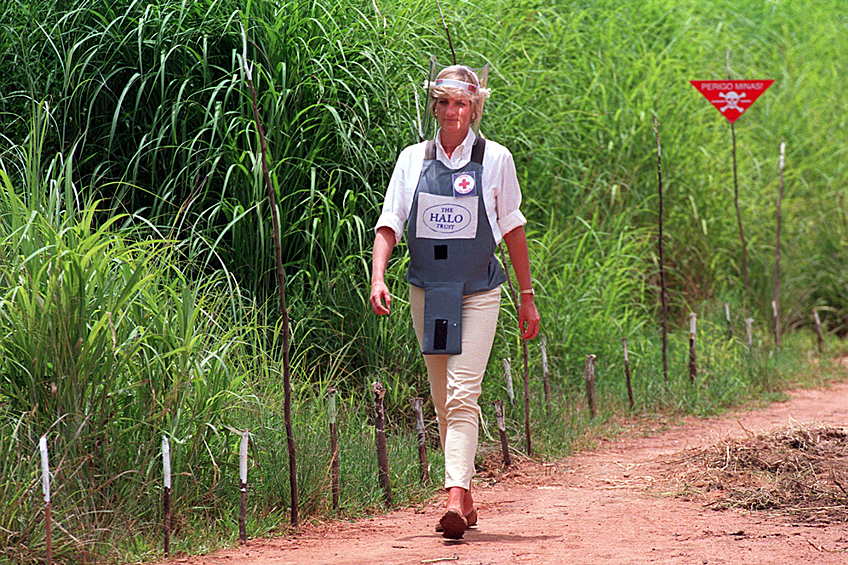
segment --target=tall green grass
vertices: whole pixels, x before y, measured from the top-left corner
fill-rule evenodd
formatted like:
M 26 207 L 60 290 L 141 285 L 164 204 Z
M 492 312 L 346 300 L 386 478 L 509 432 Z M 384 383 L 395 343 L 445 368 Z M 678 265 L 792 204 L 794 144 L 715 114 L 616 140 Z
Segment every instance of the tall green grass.
M 193 552 L 234 540 L 237 441 L 244 427 L 252 434 L 249 535 L 282 531 L 289 498 L 280 408 L 280 330 L 275 309 L 270 216 L 258 164 L 258 138 L 245 80 L 240 25 L 245 25 L 281 219 L 291 321 L 296 436 L 306 516 L 357 515 L 382 505 L 372 456 L 369 383 L 379 379 L 386 385 L 393 481 L 401 505 L 432 492 L 418 483 L 407 399 L 428 394 L 424 368 L 409 322 L 403 244 L 394 253 L 388 279 L 395 299 L 388 319 L 368 313 L 368 270 L 372 228 L 397 152 L 417 139 L 416 98 L 430 53 L 446 64 L 451 58 L 434 0 L 338 2 L 320 0 L 55 2 L 11 0 L 0 18 L 0 215 L 0 453 L 0 535 L 5 560 L 38 561 L 45 545 L 37 492 L 37 439 L 47 433 L 54 463 L 55 557 L 60 561 L 153 559 L 159 555 L 160 441 L 168 435 L 174 448 L 174 548 Z M 832 372 L 827 362 L 805 363 L 815 350 L 806 328 L 815 305 L 836 334 L 846 330 L 845 163 L 844 93 L 836 87 L 848 23 L 838 2 L 617 2 L 475 1 L 443 6 L 460 62 L 492 65 L 483 134 L 512 148 L 522 186 L 535 284 L 551 368 L 553 411 L 547 415 L 541 390 L 538 346 L 529 343 L 533 435 L 542 457 L 567 453 L 626 418 L 652 414 L 713 414 L 750 399 L 778 397 L 785 385 L 824 382 Z M 733 78 L 773 78 L 777 81 L 737 123 L 742 214 L 748 236 L 753 302 L 746 311 L 741 292 L 728 125 L 687 82 L 724 76 L 727 49 Z M 671 295 L 670 375 L 666 383 L 660 368 L 657 309 L 655 117 L 659 122 L 666 193 L 666 266 Z M 778 146 L 787 140 L 782 320 L 792 330 L 777 353 L 771 348 L 770 313 Z M 506 397 L 501 359 L 511 358 L 516 391 L 521 392 L 521 348 L 510 303 L 506 299 L 484 387 L 482 432 L 492 434 L 491 399 Z M 342 509 L 330 510 L 324 401 L 330 386 L 342 397 Z M 590 420 L 583 399 L 583 362 L 595 353 L 601 414 Z M 699 312 L 698 376 L 689 384 L 686 315 Z M 623 336 L 630 346 L 636 413 L 628 414 L 620 349 Z M 522 445 L 523 401 L 507 414 L 514 445 Z M 753 350 L 743 342 L 746 316 L 756 318 Z M 723 302 L 732 304 L 734 340 L 726 337 Z M 440 477 L 440 456 L 434 455 L 432 477 Z M 829 353 L 841 347 L 828 335 Z

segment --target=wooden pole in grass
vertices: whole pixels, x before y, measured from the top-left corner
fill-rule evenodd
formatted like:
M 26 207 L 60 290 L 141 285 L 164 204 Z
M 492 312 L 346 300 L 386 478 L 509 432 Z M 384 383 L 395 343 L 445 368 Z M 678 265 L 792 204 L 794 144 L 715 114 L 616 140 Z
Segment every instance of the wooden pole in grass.
M 696 343 L 696 314 L 691 312 L 689 316 L 690 324 L 690 337 L 689 341 L 690 345 L 689 352 L 689 363 L 690 381 L 694 384 L 696 377 Z
M 780 144 L 779 167 L 779 187 L 776 205 L 776 234 L 775 257 L 775 272 L 774 293 L 775 297 L 773 305 L 774 317 L 775 348 L 778 349 L 780 344 L 779 310 L 780 302 L 780 245 L 781 223 L 781 206 L 784 190 L 785 141 L 783 139 Z
M 775 350 L 779 350 L 779 317 L 778 304 L 776 300 L 772 300 L 771 305 L 772 305 L 773 319 L 774 332 L 775 346 Z
M 508 441 L 505 424 L 504 407 L 502 400 L 495 400 L 493 403 L 495 411 L 497 425 L 499 433 L 503 455 L 504 465 L 505 467 L 509 467 L 512 462 L 509 450 Z
M 732 136 L 732 162 L 734 185 L 734 201 L 737 219 L 738 228 L 742 250 L 742 264 L 745 300 L 745 311 L 747 314 L 750 303 L 748 271 L 747 246 L 739 204 L 739 194 L 737 164 L 737 146 L 735 129 L 735 125 L 732 121 L 730 124 Z M 726 68 L 728 81 L 731 77 L 729 62 L 730 52 L 728 48 L 726 54 Z
M 662 352 L 663 374 L 665 382 L 668 383 L 668 364 L 667 360 L 668 338 L 667 313 L 668 308 L 667 303 L 667 293 L 665 281 L 664 264 L 663 231 L 663 192 L 661 158 L 661 147 L 658 129 L 658 121 L 655 115 L 654 120 L 654 129 L 656 138 L 657 148 L 658 190 L 658 255 L 661 292 L 662 320 Z
M 239 481 L 240 499 L 239 522 L 239 537 L 241 544 L 246 545 L 247 541 L 246 524 L 247 502 L 247 486 L 249 431 L 246 429 L 242 432 L 239 453 Z
M 167 436 L 163 436 L 162 443 L 163 479 L 163 504 L 164 526 L 164 552 L 166 556 L 170 556 L 171 511 L 170 505 L 171 483 L 171 458 L 169 442 Z
M 52 524 L 51 507 L 50 484 L 50 476 L 47 440 L 46 436 L 41 436 L 39 442 L 39 446 L 41 458 L 43 499 L 45 504 L 44 508 L 45 526 L 45 543 L 46 561 L 47 565 L 52 565 Z
M 286 306 L 285 287 L 285 275 L 282 258 L 282 249 L 280 231 L 280 224 L 275 193 L 268 166 L 266 138 L 259 114 L 257 96 L 252 77 L 252 64 L 248 63 L 246 33 L 242 24 L 241 28 L 243 47 L 243 62 L 245 74 L 251 93 L 254 119 L 259 139 L 261 167 L 272 217 L 272 236 L 274 244 L 278 293 L 278 306 L 282 323 L 282 347 L 284 402 L 284 416 L 289 462 L 289 476 L 291 500 L 291 525 L 297 528 L 299 521 L 299 497 L 298 492 L 296 455 L 291 417 L 291 375 L 289 353 L 289 319 Z
M 547 352 L 547 340 L 544 334 L 541 337 L 540 345 L 543 381 L 546 410 L 547 415 L 550 416 L 552 411 L 551 407 L 550 394 L 549 370 Z
M 530 403 L 529 380 L 529 371 L 528 358 L 527 343 L 525 339 L 521 339 L 522 345 L 524 352 L 524 376 L 523 380 L 524 386 L 524 424 L 525 434 L 526 452 L 528 456 L 532 455 L 531 431 L 530 422 Z
M 748 348 L 750 353 L 752 349 L 752 324 L 754 320 L 751 318 L 745 318 L 746 328 L 746 332 L 747 342 Z
M 453 63 L 455 66 L 457 63 L 456 56 L 454 48 L 452 42 L 448 26 L 447 26 L 442 10 L 439 0 L 437 0 L 437 4 L 440 15 L 446 34 L 448 43 L 451 51 Z
M 813 307 L 813 313 L 815 325 L 815 329 L 817 337 L 818 352 L 820 356 L 823 354 L 823 339 L 822 335 L 820 318 L 817 309 Z
M 415 397 L 410 400 L 411 407 L 415 416 L 417 437 L 418 452 L 419 458 L 420 476 L 423 483 L 430 484 L 429 468 L 426 449 L 426 432 L 423 414 L 423 400 L 419 397 Z
M 625 337 L 622 337 L 624 364 L 626 383 L 629 401 L 631 411 L 634 407 L 634 398 L 632 388 L 631 379 L 631 375 L 627 345 L 627 341 Z
M 384 386 L 379 382 L 374 382 L 371 389 L 374 396 L 375 432 L 378 466 L 378 479 L 380 484 L 384 491 L 384 497 L 388 505 L 392 506 L 392 494 L 386 438 L 385 428 L 384 397 L 386 392 Z
M 594 354 L 586 355 L 585 364 L 585 373 L 584 377 L 586 386 L 587 399 L 591 417 L 594 418 L 596 414 L 595 385 L 595 361 L 596 357 Z
M 728 340 L 732 340 L 733 336 L 732 326 L 729 303 L 725 303 L 725 315 L 727 324 L 728 332 Z
M 339 459 L 338 440 L 336 394 L 337 392 L 335 388 L 330 388 L 328 392 L 329 396 L 328 416 L 330 436 L 331 462 L 330 463 L 332 500 L 333 509 L 338 510 L 340 502 L 339 471 Z
M 510 405 L 514 405 L 514 391 L 512 379 L 511 366 L 510 360 L 507 358 L 503 358 L 504 372 L 504 376 L 506 387 L 507 394 L 510 402 Z
M 529 356 L 527 343 L 527 339 L 521 339 L 523 357 L 524 375 L 523 373 L 524 393 L 525 433 L 526 445 L 526 451 L 528 456 L 532 454 L 532 450 L 530 428 L 530 404 L 529 381 Z M 521 308 L 507 267 L 507 280 L 511 298 L 517 314 Z M 502 244 L 500 247 L 502 262 L 505 267 L 507 265 L 506 256 Z M 511 390 L 512 383 L 510 375 L 509 386 Z M 511 404 L 514 396 L 510 394 Z

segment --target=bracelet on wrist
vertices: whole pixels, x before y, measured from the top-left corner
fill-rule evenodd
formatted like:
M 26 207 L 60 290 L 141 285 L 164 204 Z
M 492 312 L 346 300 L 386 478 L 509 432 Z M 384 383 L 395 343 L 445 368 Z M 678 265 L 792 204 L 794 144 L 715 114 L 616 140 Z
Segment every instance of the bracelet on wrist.
M 529 295 L 534 296 L 535 294 L 534 290 L 532 288 L 530 289 L 524 289 L 520 290 L 519 294 L 523 296 L 524 295 Z

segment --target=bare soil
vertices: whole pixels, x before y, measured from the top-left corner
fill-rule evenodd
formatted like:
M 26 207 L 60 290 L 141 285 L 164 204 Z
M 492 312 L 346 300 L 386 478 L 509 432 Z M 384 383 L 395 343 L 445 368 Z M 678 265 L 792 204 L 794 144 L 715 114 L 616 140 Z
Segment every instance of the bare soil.
M 172 559 L 189 565 L 392 564 L 456 563 L 461 565 L 542 564 L 785 564 L 848 564 L 848 524 L 846 514 L 848 479 L 834 465 L 846 457 L 844 444 L 827 443 L 810 450 L 815 462 L 789 458 L 786 437 L 800 433 L 808 445 L 845 437 L 843 426 L 848 425 L 848 382 L 823 389 L 790 391 L 790 401 L 714 419 L 688 418 L 675 423 L 631 421 L 628 431 L 613 440 L 602 440 L 597 448 L 550 464 L 524 460 L 505 472 L 481 473 L 474 486 L 480 523 L 467 531 L 462 541 L 448 541 L 433 530 L 441 514 L 440 501 L 350 523 L 337 522 L 307 527 L 294 535 L 260 540 L 206 556 Z M 829 489 L 825 503 L 813 497 L 811 487 L 795 480 L 802 474 Z M 761 495 L 779 503 L 758 505 L 738 503 Z M 779 477 L 769 483 L 768 472 L 777 468 Z M 765 462 L 763 468 L 751 469 L 749 461 Z M 797 495 L 780 503 L 778 494 Z M 806 511 L 795 512 L 795 504 L 805 505 Z

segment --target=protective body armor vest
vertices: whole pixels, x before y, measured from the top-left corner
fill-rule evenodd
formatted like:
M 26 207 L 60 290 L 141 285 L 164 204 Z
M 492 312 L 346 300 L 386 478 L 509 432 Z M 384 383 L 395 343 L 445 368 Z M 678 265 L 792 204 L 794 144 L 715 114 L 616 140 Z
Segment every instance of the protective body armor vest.
M 425 150 L 425 159 L 414 197 L 407 227 L 407 240 L 410 256 L 407 281 L 425 291 L 424 336 L 422 350 L 424 354 L 461 354 L 462 296 L 492 290 L 507 280 L 506 276 L 495 256 L 496 245 L 483 200 L 482 179 L 482 161 L 486 141 L 479 137 L 472 148 L 471 162 L 459 169 L 451 169 L 435 158 L 435 143 L 430 141 Z

